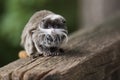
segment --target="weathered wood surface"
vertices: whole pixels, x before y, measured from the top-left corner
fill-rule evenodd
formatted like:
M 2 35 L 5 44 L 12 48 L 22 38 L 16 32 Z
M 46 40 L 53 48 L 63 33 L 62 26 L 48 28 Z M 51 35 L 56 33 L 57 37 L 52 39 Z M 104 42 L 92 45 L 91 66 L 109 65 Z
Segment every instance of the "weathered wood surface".
M 120 23 L 120 19 L 115 19 L 117 20 L 106 22 L 106 23 L 95 28 L 86 29 L 80 30 L 71 35 L 67 46 L 64 46 L 65 50 L 66 50 L 65 54 L 61 55 L 62 56 L 48 57 L 41 57 L 37 59 L 29 59 L 31 58 L 24 59 L 20 59 L 9 64 L 1 68 L 0 69 L 0 80 L 119 80 L 120 78 L 118 74 L 120 73 Z

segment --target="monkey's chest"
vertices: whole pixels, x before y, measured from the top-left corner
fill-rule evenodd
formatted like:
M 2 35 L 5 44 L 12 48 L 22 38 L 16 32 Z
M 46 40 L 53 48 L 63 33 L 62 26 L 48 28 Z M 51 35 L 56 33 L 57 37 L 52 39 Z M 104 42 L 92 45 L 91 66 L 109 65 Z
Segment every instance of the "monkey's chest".
M 59 42 L 60 40 L 60 36 L 59 35 L 55 35 L 53 36 L 47 35 L 46 38 L 47 42 L 50 43 L 55 42 Z
M 50 35 L 48 34 L 43 37 L 42 45 L 49 47 L 49 46 L 52 47 L 58 47 L 60 45 L 61 41 L 61 36 L 57 35 Z

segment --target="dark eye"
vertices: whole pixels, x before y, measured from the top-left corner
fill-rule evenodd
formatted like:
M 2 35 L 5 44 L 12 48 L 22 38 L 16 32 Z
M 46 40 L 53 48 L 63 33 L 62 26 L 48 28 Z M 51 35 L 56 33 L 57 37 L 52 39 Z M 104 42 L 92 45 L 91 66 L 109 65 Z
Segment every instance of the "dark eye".
M 44 28 L 47 29 L 52 28 L 52 27 L 49 23 L 45 23 L 47 24 L 44 24 Z
M 45 24 L 44 22 L 44 28 L 47 29 L 48 28 L 48 24 L 47 23 Z
M 58 23 L 60 24 L 56 24 L 55 28 L 63 28 L 64 26 L 64 24 Z

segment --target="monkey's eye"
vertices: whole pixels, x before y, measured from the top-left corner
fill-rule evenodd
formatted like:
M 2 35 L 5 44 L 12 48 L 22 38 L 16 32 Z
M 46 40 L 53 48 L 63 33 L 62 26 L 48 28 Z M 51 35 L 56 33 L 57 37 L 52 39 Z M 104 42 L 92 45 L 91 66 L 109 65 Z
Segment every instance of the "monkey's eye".
M 44 28 L 47 29 L 52 28 L 52 26 L 50 24 L 46 23 L 45 25 L 44 23 Z
M 63 28 L 64 26 L 65 25 L 60 23 L 58 24 L 57 24 L 53 27 L 56 28 Z
M 43 28 L 47 29 L 48 28 L 48 24 L 47 23 L 43 25 Z

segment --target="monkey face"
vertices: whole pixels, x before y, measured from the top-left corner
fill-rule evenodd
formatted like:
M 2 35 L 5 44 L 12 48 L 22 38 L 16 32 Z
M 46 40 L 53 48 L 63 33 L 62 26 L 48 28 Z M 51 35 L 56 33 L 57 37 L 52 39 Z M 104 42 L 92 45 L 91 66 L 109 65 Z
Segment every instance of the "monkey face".
M 42 19 L 42 23 L 41 27 L 45 29 L 51 29 L 49 28 L 59 29 L 66 29 L 66 23 L 65 25 L 66 21 L 63 17 L 59 15 L 54 15 L 56 14 L 52 15 L 54 14 L 50 15 Z
M 65 41 L 63 40 L 67 41 L 67 31 L 65 23 L 66 22 L 64 18 L 62 16 L 54 14 L 50 15 L 49 15 L 44 18 L 43 19 L 40 26 L 39 27 L 40 30 L 43 34 L 44 32 L 44 37 L 43 41 L 45 41 L 43 43 L 45 44 L 42 44 L 48 47 L 58 47 Z

